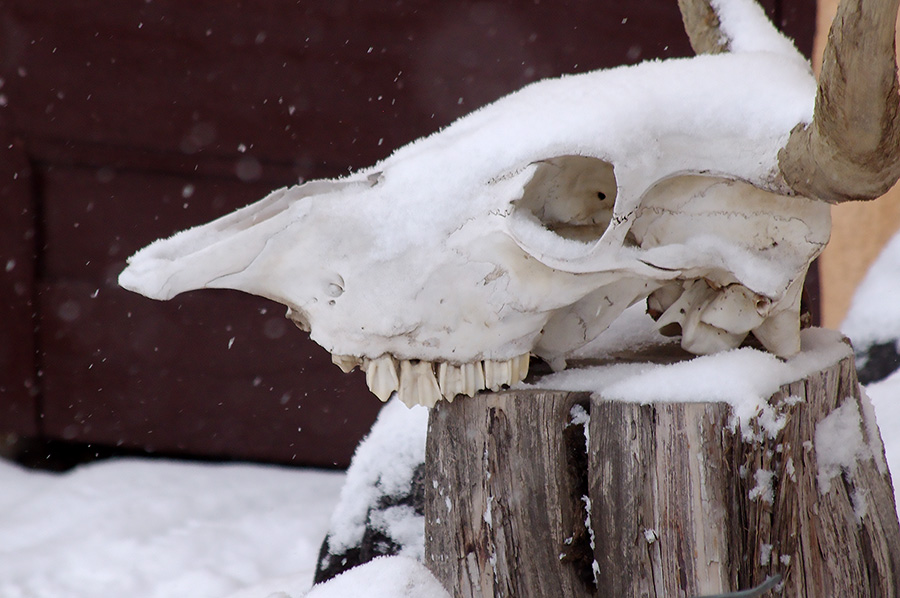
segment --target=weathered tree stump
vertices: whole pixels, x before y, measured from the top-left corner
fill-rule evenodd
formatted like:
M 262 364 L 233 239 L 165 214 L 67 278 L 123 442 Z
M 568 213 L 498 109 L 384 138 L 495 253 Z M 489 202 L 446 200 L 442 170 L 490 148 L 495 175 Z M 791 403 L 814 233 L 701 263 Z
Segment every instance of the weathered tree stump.
M 868 399 L 861 396 L 851 356 L 813 375 L 784 386 L 767 401 L 779 426 L 762 426 L 758 418 L 746 430 L 736 426 L 727 403 L 626 403 L 580 393 L 527 390 L 491 393 L 438 405 L 432 412 L 429 426 L 426 472 L 426 564 L 455 597 L 559 597 L 592 596 L 679 598 L 746 590 L 780 574 L 782 581 L 765 596 L 850 597 L 900 596 L 900 535 L 890 478 Z M 868 451 L 848 466 L 827 465 L 830 447 L 817 446 L 817 430 L 850 424 Z M 820 436 L 821 445 L 835 434 Z

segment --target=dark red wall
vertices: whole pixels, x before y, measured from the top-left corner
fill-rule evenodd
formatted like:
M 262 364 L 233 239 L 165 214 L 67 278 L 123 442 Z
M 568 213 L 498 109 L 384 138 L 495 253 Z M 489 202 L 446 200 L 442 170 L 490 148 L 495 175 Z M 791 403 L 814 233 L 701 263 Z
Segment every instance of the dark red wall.
M 690 53 L 674 0 L 520 2 L 220 0 L 0 0 L 0 309 L 0 433 L 168 452 L 321 465 L 344 465 L 379 409 L 358 373 L 343 376 L 324 352 L 285 320 L 282 306 L 237 293 L 205 291 L 160 304 L 120 290 L 115 282 L 127 256 L 154 239 L 218 216 L 296 180 L 337 175 L 380 159 L 394 149 L 526 83 L 548 76 Z M 813 32 L 815 0 L 766 0 L 768 11 L 810 52 Z

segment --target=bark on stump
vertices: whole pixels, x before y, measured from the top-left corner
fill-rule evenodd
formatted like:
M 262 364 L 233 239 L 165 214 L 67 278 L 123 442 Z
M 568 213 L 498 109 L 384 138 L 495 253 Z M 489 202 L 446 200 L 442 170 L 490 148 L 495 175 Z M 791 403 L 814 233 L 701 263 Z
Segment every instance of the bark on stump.
M 782 388 L 769 399 L 770 415 L 784 419 L 782 428 L 771 435 L 754 419 L 749 430 L 733 429 L 729 405 L 722 403 L 624 403 L 580 393 L 529 390 L 491 393 L 439 405 L 431 412 L 426 455 L 426 565 L 455 597 L 571 597 L 592 596 L 670 598 L 698 596 L 749 589 L 780 573 L 783 582 L 764 596 L 807 597 L 900 597 L 900 536 L 889 472 L 867 397 L 861 397 L 851 356 L 828 368 Z M 858 409 L 860 434 L 873 451 L 829 480 L 819 479 L 815 426 L 838 409 L 852 417 Z

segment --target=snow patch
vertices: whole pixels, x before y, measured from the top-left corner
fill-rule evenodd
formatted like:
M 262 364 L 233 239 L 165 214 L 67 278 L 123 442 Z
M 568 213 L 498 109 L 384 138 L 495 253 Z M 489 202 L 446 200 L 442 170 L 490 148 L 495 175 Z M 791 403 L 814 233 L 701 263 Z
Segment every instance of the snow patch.
M 770 353 L 750 348 L 741 348 L 671 364 L 629 363 L 590 367 L 560 372 L 546 376 L 532 384 L 519 384 L 518 388 L 535 388 L 570 391 L 586 391 L 598 394 L 604 399 L 643 403 L 660 402 L 724 402 L 730 404 L 743 430 L 748 430 L 751 419 L 758 417 L 763 429 L 772 437 L 784 426 L 784 421 L 766 402 L 782 385 L 798 380 L 827 367 L 853 354 L 838 332 L 815 328 L 801 331 L 801 352 L 784 362 Z
M 771 560 L 773 545 L 764 543 L 760 545 L 760 550 L 759 565 L 763 567 L 768 566 Z
M 584 506 L 585 516 L 584 524 L 589 536 L 589 544 L 593 553 L 596 554 L 596 535 L 591 520 L 592 501 L 588 495 L 582 495 L 582 502 Z M 597 584 L 599 579 L 600 571 L 599 564 L 594 558 L 591 565 L 594 583 Z
M 793 459 L 790 455 L 785 462 L 785 471 L 790 479 L 794 482 L 797 482 L 795 465 L 794 464 Z
M 483 521 L 487 524 L 489 528 L 493 529 L 492 505 L 494 498 L 493 496 L 488 496 L 488 498 L 483 516 Z
M 360 543 L 363 537 L 370 507 L 377 504 L 378 498 L 403 495 L 409 491 L 409 482 L 413 477 L 413 472 L 425 459 L 428 410 L 420 406 L 409 409 L 395 398 L 388 402 L 382 409 L 370 433 L 357 447 L 338 503 L 331 518 L 329 545 L 330 553 L 339 554 Z
M 316 585 L 304 598 L 347 598 L 361 596 L 368 598 L 451 598 L 449 594 L 426 568 L 419 561 L 395 555 L 394 557 L 381 557 L 360 566 L 349 570 L 323 584 Z
M 582 405 L 574 405 L 570 411 L 570 425 L 578 425 L 587 426 L 591 418 Z
M 852 398 L 847 398 L 841 406 L 833 410 L 830 414 L 817 424 L 815 432 L 815 449 L 818 468 L 817 477 L 819 489 L 822 494 L 829 492 L 832 479 L 842 473 L 852 475 L 855 470 L 857 461 L 872 457 L 868 444 L 864 440 L 862 432 L 862 421 L 857 404 Z
M 568 425 L 582 426 L 585 442 L 585 448 L 586 454 L 590 454 L 590 415 L 581 405 L 575 404 L 570 411 L 570 422 Z
M 782 55 L 786 58 L 798 61 L 805 62 L 797 50 L 792 41 L 774 29 L 760 5 L 756 1 L 713 0 L 711 3 L 719 18 L 722 31 L 730 42 L 729 47 L 730 51 L 738 53 L 743 52 L 772 52 Z
M 748 496 L 750 500 L 761 500 L 771 506 L 774 502 L 774 488 L 775 472 L 763 469 L 760 469 L 755 472 L 754 477 L 756 484 L 749 492 Z
M 883 343 L 896 340 L 900 334 L 900 303 L 897 299 L 900 295 L 900 232 L 888 242 L 857 288 L 847 315 L 840 329 L 851 339 L 857 348 L 866 347 L 876 343 Z
M 413 507 L 406 505 L 391 506 L 383 511 L 372 511 L 370 522 L 372 527 L 383 532 L 401 546 L 399 555 L 423 561 L 425 552 L 422 519 L 415 511 Z
M 867 498 L 869 493 L 866 489 L 854 488 L 854 489 L 850 496 L 854 511 L 855 516 L 858 522 L 861 522 L 863 518 L 867 515 L 868 509 L 868 502 Z

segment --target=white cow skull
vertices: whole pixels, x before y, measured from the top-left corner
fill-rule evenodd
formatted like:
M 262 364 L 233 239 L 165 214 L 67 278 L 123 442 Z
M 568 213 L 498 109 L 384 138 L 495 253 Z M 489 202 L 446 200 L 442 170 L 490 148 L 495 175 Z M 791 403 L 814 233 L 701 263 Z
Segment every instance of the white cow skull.
M 405 403 L 433 405 L 437 400 L 516 383 L 525 377 L 531 353 L 562 367 L 567 356 L 596 337 L 628 306 L 644 298 L 663 329 L 679 328 L 686 350 L 706 353 L 739 346 L 750 334 L 778 356 L 798 351 L 800 289 L 808 265 L 827 243 L 830 226 L 828 204 L 794 194 L 778 160 L 794 129 L 812 122 L 816 84 L 807 64 L 790 43 L 773 29 L 756 5 L 736 0 L 717 7 L 726 53 L 652 63 L 538 82 L 471 114 L 438 133 L 405 146 L 377 165 L 340 180 L 311 182 L 275 192 L 257 203 L 139 250 L 119 279 L 122 286 L 160 300 L 196 288 L 233 288 L 287 304 L 288 316 L 329 352 L 345 371 L 361 365 L 371 390 L 384 401 L 396 390 Z

